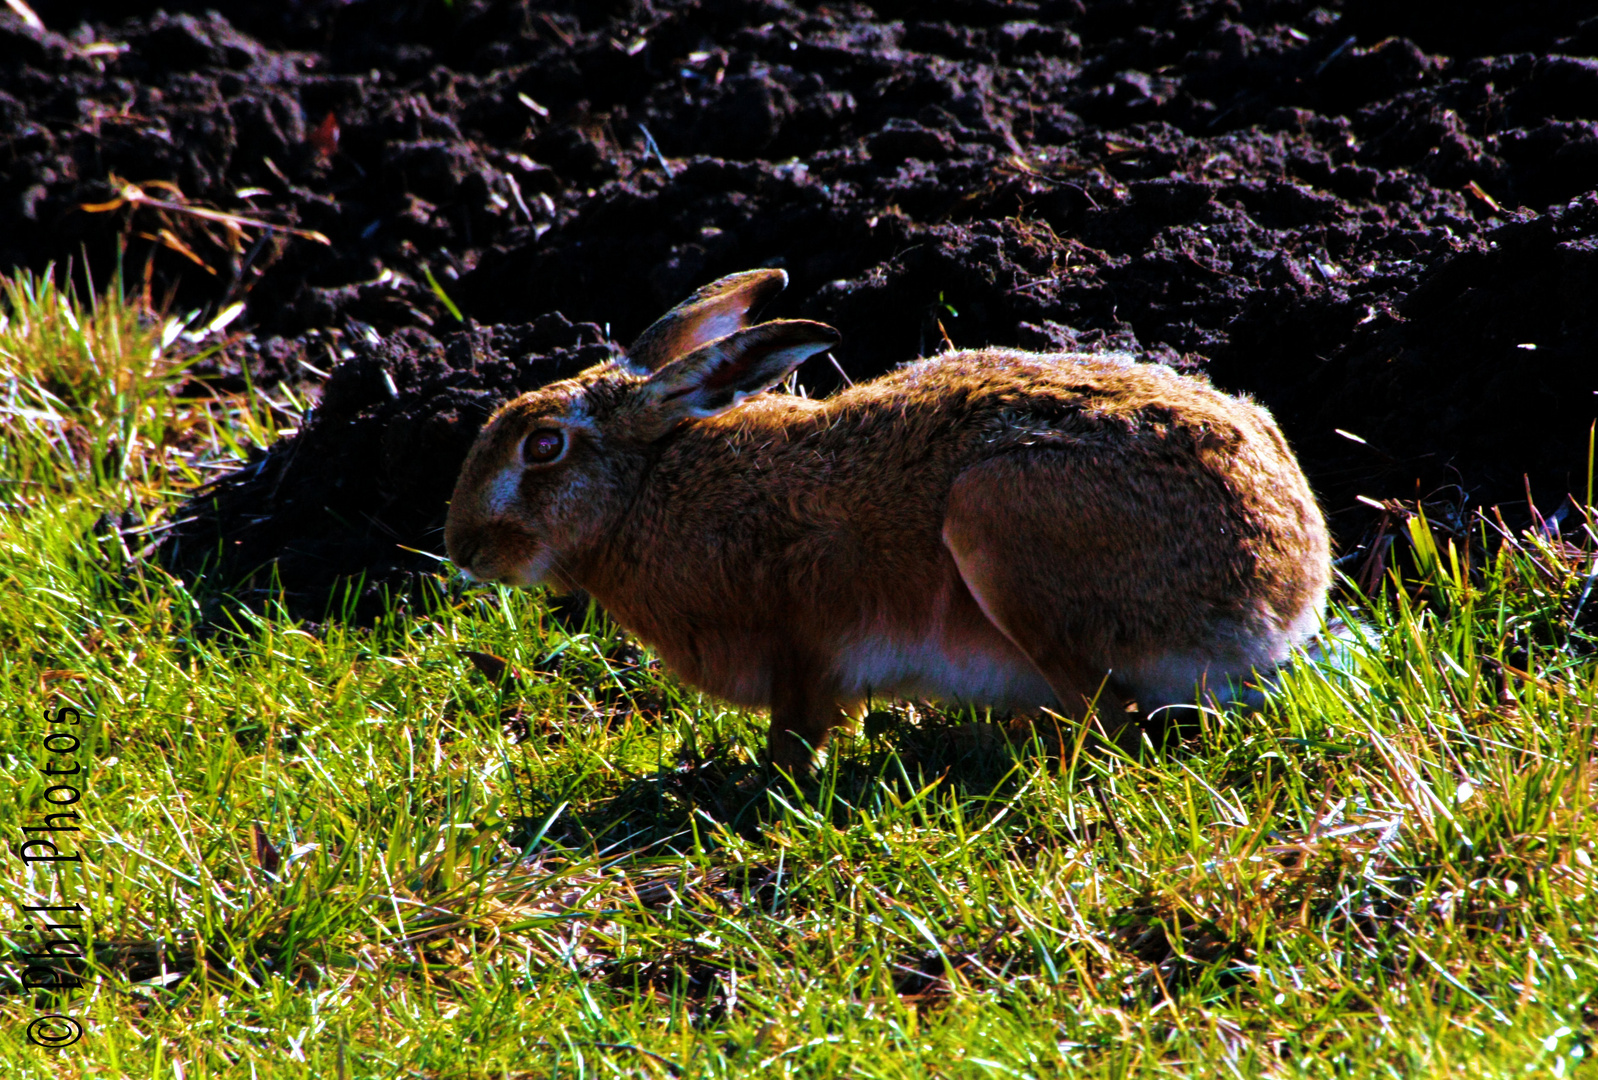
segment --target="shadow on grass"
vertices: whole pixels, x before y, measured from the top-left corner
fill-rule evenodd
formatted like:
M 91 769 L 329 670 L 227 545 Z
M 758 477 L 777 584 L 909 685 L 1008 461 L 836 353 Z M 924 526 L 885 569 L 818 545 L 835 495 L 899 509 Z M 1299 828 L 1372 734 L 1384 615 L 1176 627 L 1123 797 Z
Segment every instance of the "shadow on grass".
M 628 778 L 615 793 L 578 807 L 565 806 L 550 820 L 554 805 L 534 806 L 508 842 L 523 848 L 537 835 L 588 852 L 654 850 L 684 853 L 697 845 L 715 848 L 719 832 L 757 841 L 775 824 L 798 815 L 843 830 L 892 806 L 930 795 L 966 803 L 1000 804 L 1017 794 L 1041 758 L 1057 769 L 1073 749 L 1068 735 L 1029 726 L 1024 719 L 1001 722 L 985 712 L 949 712 L 897 702 L 892 709 L 870 713 L 872 732 L 836 736 L 823 763 L 812 777 L 795 778 L 751 759 L 743 748 L 720 740 L 702 744 L 690 734 L 670 766 Z M 973 819 L 993 811 L 972 812 Z

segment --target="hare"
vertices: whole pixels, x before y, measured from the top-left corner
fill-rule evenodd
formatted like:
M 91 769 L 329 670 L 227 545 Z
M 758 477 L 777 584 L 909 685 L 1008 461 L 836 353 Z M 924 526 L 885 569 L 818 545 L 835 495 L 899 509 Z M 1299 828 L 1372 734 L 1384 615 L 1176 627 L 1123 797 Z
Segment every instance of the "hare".
M 1243 681 L 1273 670 L 1319 630 L 1330 577 L 1329 536 L 1315 497 L 1267 410 L 1164 367 L 1110 355 L 1039 354 L 999 349 L 946 352 L 820 400 L 769 391 L 806 359 L 839 342 L 831 326 L 793 319 L 750 325 L 750 313 L 787 284 L 780 269 L 734 274 L 703 288 L 646 330 L 625 357 L 510 401 L 489 420 L 463 465 L 448 512 L 445 541 L 452 561 L 472 580 L 581 587 L 688 682 L 740 705 L 770 708 L 769 751 L 772 764 L 802 775 L 846 709 L 874 696 L 897 694 L 1018 708 L 1048 707 L 1085 722 L 1095 705 L 1124 714 L 1130 698 L 1143 713 L 1248 693 Z

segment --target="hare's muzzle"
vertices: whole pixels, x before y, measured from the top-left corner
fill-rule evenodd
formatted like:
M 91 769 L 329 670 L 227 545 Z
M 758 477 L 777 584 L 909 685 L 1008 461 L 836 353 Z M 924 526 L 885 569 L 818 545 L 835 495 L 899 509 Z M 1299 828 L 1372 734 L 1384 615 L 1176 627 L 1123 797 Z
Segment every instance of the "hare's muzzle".
M 446 535 L 446 549 L 449 557 L 461 574 L 470 581 L 477 582 L 482 580 L 473 569 L 473 562 L 481 546 L 480 540 L 474 536 L 455 537 Z
M 478 583 L 496 580 L 497 575 L 494 571 L 499 560 L 491 557 L 494 546 L 489 528 L 480 522 L 466 522 L 453 512 L 446 519 L 445 540 L 447 554 L 457 569 L 467 580 Z
M 524 530 L 512 524 L 493 522 L 485 524 L 479 523 L 467 528 L 452 529 L 446 526 L 446 548 L 453 563 L 467 580 L 480 583 L 496 582 L 508 585 L 529 586 L 538 584 L 550 570 L 553 554 L 548 547 Z

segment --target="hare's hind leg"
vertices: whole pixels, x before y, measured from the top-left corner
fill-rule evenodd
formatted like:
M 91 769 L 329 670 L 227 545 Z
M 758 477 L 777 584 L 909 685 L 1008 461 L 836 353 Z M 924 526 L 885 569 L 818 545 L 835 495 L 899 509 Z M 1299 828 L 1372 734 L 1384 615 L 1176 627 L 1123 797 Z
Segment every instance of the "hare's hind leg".
M 1254 669 L 1269 671 L 1287 650 L 1263 600 L 1249 598 L 1257 572 L 1249 546 L 1235 541 L 1247 525 L 1224 488 L 1173 464 L 1116 453 L 1113 448 L 1050 446 L 1004 455 L 967 468 L 952 485 L 942 534 L 964 580 L 985 614 L 1029 656 L 1054 687 L 1068 710 L 1108 676 L 1116 693 L 1109 705 L 1122 704 L 1121 694 L 1136 700 L 1146 732 L 1157 742 L 1191 714 L 1194 703 L 1242 695 Z
M 967 469 L 952 486 L 943 528 L 943 539 L 968 590 L 987 619 L 1021 650 L 1048 682 L 1063 712 L 1079 722 L 1087 719 L 1096 702 L 1114 727 L 1120 727 L 1127 707 L 1118 682 L 1111 679 L 1111 658 L 1095 604 L 1103 598 L 1073 594 L 1060 568 L 1072 560 L 1072 547 L 1082 544 L 1055 498 L 1060 480 L 1028 459 L 997 459 Z

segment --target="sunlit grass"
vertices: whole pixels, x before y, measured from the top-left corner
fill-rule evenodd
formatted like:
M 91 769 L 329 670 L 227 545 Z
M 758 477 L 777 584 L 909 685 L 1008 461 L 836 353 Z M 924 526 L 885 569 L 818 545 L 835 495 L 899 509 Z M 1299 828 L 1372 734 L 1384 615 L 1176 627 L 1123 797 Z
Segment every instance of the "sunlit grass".
M 14 959 L 0 1006 L 0 1057 L 17 1076 L 1162 1076 L 1514 1076 L 1588 1073 L 1598 961 L 1593 748 L 1592 537 L 1478 535 L 1469 551 L 1412 521 L 1410 573 L 1358 613 L 1366 626 L 1334 664 L 1298 666 L 1265 713 L 1216 715 L 1178 752 L 1138 759 L 1070 756 L 1053 724 L 1009 724 L 896 703 L 871 733 L 841 738 L 814 786 L 766 785 L 755 765 L 765 722 L 684 689 L 599 619 L 562 625 L 537 593 L 447 593 L 434 609 L 360 629 L 241 615 L 235 628 L 204 626 L 187 591 L 101 522 L 134 500 L 156 521 L 228 446 L 209 437 L 211 420 L 240 438 L 244 403 L 176 400 L 172 370 L 137 365 L 120 397 L 73 376 L 115 331 L 128 349 L 154 346 L 137 312 L 108 297 L 74 312 L 88 351 L 60 328 L 3 338 L 18 395 L 44 388 L 66 424 L 6 430 L 6 479 L 31 482 L 0 514 L 0 737 L 12 779 L 0 796 L 8 844 L 43 815 L 45 710 L 82 708 L 83 865 L 57 876 L 10 857 L 0 878 L 0 937 L 25 950 L 17 905 L 81 899 L 94 935 L 85 991 L 61 998 L 18 992 Z M 58 1051 L 30 1046 L 23 1029 L 49 1007 L 80 1019 L 83 1041 Z M 98 470 L 85 446 L 138 448 Z M 472 652 L 505 659 L 512 675 L 490 681 Z M 63 310 L 36 282 L 30 311 Z
M 53 271 L 0 279 L 0 500 L 14 510 L 52 496 L 108 490 L 120 495 L 147 493 L 154 487 L 196 484 L 216 468 L 239 463 L 252 447 L 267 447 L 278 435 L 273 416 L 291 412 L 299 404 L 285 387 L 286 405 L 272 402 L 252 387 L 242 395 L 211 394 L 194 401 L 174 398 L 188 368 L 220 347 L 198 322 L 198 311 L 178 319 L 150 309 L 123 295 L 119 274 L 108 294 L 84 300 Z

